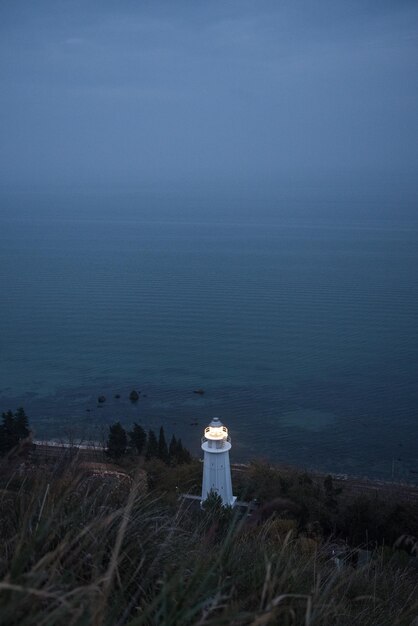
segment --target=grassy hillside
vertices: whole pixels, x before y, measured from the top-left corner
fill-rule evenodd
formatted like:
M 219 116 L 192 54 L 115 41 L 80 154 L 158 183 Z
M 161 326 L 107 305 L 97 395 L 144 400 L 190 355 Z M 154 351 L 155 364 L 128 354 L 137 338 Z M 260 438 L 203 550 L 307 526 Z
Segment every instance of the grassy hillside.
M 304 474 L 280 472 L 258 462 L 234 477 L 240 497 L 260 499 L 258 511 L 248 518 L 240 513 L 219 508 L 214 501 L 204 512 L 177 497 L 179 492 L 199 487 L 201 467 L 198 462 L 172 468 L 154 459 L 139 469 L 138 460 L 125 461 L 123 466 L 71 462 L 53 466 L 26 464 L 4 458 L 0 470 L 0 623 L 4 626 L 81 626 L 227 624 L 262 626 L 269 624 L 297 625 L 413 624 L 418 617 L 418 574 L 406 552 L 392 550 L 394 536 L 413 531 L 416 523 L 414 505 L 344 496 L 328 479 L 323 485 Z M 373 549 L 370 561 L 362 567 L 349 558 L 339 570 L 331 557 L 336 540 L 347 540 L 350 547 L 360 544 Z

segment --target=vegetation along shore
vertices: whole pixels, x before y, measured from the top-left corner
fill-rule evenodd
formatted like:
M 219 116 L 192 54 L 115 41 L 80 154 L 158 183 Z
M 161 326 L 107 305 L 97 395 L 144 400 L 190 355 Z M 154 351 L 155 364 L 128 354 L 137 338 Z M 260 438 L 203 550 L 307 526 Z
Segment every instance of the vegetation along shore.
M 167 443 L 163 429 L 146 433 L 138 423 L 126 432 L 118 423 L 110 426 L 106 450 L 87 446 L 34 445 L 30 438 L 30 423 L 23 409 L 3 414 L 0 430 L 1 455 L 0 464 L 0 621 L 6 626 L 42 624 L 148 625 L 161 624 L 234 624 L 238 625 L 293 624 L 415 624 L 418 612 L 418 490 L 412 487 L 401 489 L 377 483 L 366 489 L 347 478 L 315 475 L 258 461 L 232 467 L 234 488 L 239 500 L 237 508 L 222 507 L 216 496 L 208 498 L 203 509 L 198 505 L 202 470 L 201 461 L 192 457 L 175 436 Z

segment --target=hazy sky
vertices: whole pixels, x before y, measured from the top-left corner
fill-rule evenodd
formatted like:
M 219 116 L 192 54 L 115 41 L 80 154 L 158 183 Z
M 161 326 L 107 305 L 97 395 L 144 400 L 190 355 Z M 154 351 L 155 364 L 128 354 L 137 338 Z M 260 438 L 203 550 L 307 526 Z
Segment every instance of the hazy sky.
M 395 178 L 413 190 L 418 169 L 418 5 L 417 1 L 259 0 L 194 0 L 146 1 L 2 0 L 0 11 L 0 124 L 1 136 L 0 157 L 1 183 L 90 184 L 140 184 L 150 182 L 232 180 L 278 180 L 294 176 L 309 179 L 369 177 L 375 181 Z

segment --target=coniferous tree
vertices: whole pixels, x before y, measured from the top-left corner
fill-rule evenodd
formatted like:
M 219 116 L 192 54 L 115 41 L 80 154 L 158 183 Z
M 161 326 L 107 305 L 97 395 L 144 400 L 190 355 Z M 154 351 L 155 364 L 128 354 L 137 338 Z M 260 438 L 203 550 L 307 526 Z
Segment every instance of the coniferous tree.
M 15 414 L 14 427 L 15 433 L 19 440 L 28 438 L 30 433 L 29 428 L 29 421 L 27 416 L 24 410 L 21 406 Z
M 169 454 L 168 453 L 168 449 L 166 441 L 163 427 L 161 425 L 159 433 L 158 448 L 158 456 L 163 462 L 168 463 Z
M 2 413 L 2 420 L 0 426 L 0 455 L 3 455 L 7 453 L 8 449 L 9 439 L 8 435 L 8 431 L 6 427 L 6 413 Z
M 192 456 L 188 449 L 183 446 L 181 458 L 181 463 L 184 464 L 188 464 L 192 462 Z
M 0 455 L 6 454 L 18 445 L 20 441 L 27 438 L 29 435 L 29 421 L 22 407 L 14 414 L 10 410 L 2 414 L 2 420 L 0 426 Z
M 146 459 L 149 460 L 149 459 L 154 457 L 158 457 L 159 453 L 159 450 L 158 441 L 155 434 L 153 430 L 149 430 L 147 444 L 146 455 Z
M 190 453 L 183 445 L 181 439 L 176 440 L 174 436 L 170 443 L 170 462 L 174 464 L 186 464 L 191 462 L 192 458 Z
M 107 443 L 107 451 L 110 456 L 116 459 L 121 458 L 125 454 L 127 446 L 127 436 L 125 430 L 119 422 L 117 422 L 109 427 L 109 435 Z
M 170 464 L 176 464 L 177 450 L 177 440 L 175 436 L 173 435 L 170 442 L 168 451 L 169 453 L 169 460 Z
M 15 433 L 15 420 L 13 414 L 11 410 L 7 411 L 2 413 L 2 418 L 0 438 L 1 453 L 5 454 L 15 447 L 19 443 Z
M 186 464 L 191 462 L 192 458 L 190 453 L 183 445 L 181 439 L 179 439 L 178 442 L 178 453 L 177 451 L 178 464 Z
M 335 488 L 331 475 L 327 475 L 324 480 L 323 485 L 324 485 L 325 499 L 325 503 L 328 508 L 336 511 L 338 508 L 338 499 L 336 498 L 341 492 L 343 488 Z
M 141 426 L 134 422 L 133 430 L 129 432 L 129 436 L 131 443 L 131 445 L 135 448 L 139 455 L 143 452 L 146 447 L 147 435 L 145 431 Z

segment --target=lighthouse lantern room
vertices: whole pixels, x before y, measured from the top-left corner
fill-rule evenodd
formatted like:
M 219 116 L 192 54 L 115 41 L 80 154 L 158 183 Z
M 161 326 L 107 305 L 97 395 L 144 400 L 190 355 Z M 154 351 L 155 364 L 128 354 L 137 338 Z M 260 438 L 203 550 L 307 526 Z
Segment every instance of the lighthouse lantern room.
M 236 499 L 232 492 L 232 486 L 229 456 L 229 451 L 231 448 L 231 440 L 228 434 L 228 430 L 216 416 L 205 430 L 201 446 L 204 453 L 203 478 L 202 487 L 202 504 L 206 500 L 211 491 L 221 496 L 224 506 L 234 506 Z

